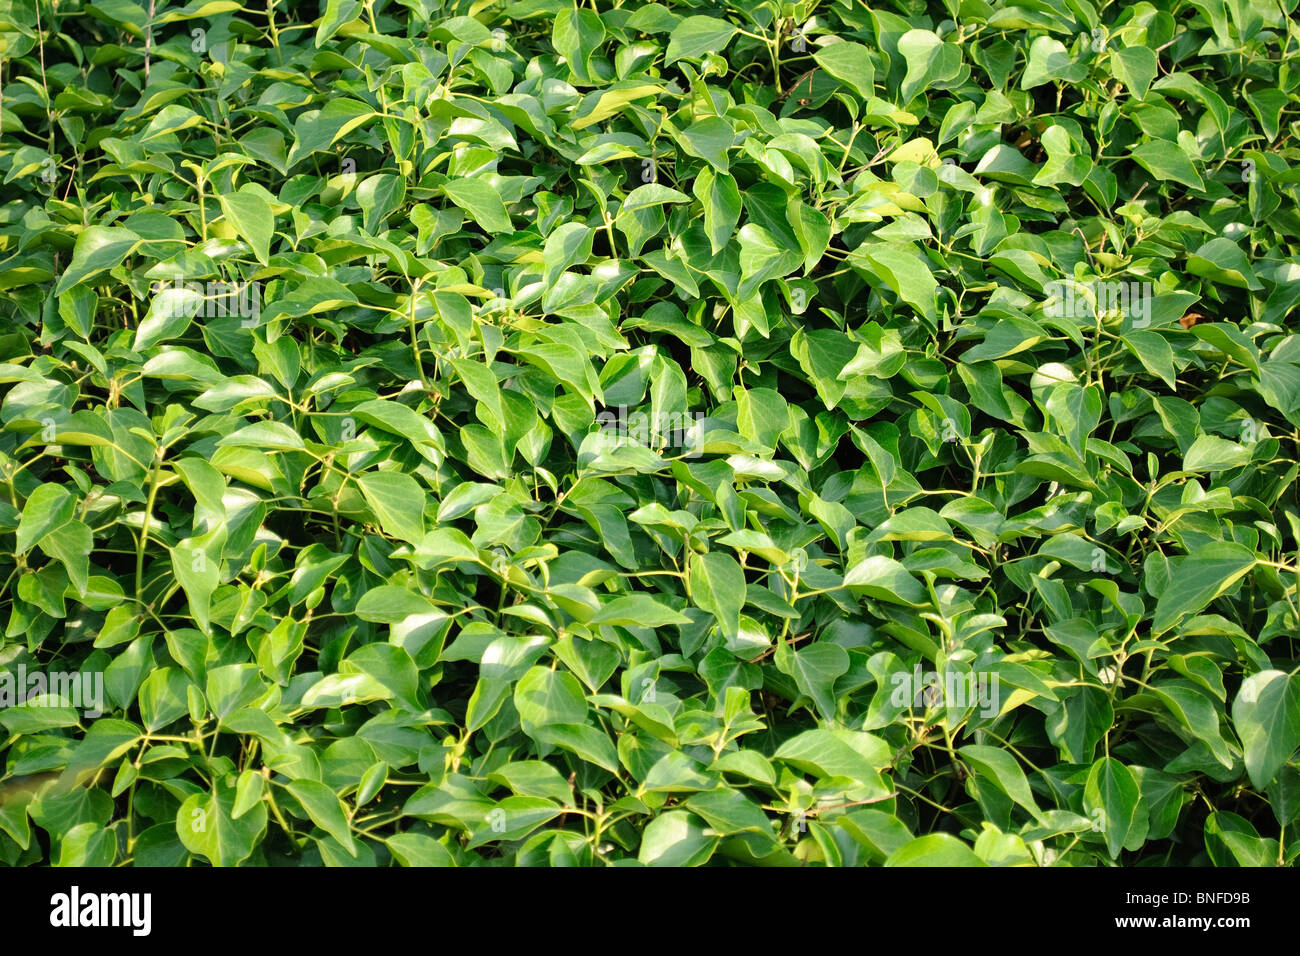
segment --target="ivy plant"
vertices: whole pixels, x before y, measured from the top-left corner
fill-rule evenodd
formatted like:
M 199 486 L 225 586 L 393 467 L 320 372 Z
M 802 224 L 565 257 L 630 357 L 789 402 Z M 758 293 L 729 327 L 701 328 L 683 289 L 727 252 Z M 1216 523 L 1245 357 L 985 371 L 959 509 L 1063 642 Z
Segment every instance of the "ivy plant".
M 0 860 L 9 865 L 887 865 L 1289 865 L 1300 852 L 1300 501 L 1300 213 L 1300 27 L 1295 0 L 835 0 L 627 3 L 617 0 L 267 0 L 0 0 Z

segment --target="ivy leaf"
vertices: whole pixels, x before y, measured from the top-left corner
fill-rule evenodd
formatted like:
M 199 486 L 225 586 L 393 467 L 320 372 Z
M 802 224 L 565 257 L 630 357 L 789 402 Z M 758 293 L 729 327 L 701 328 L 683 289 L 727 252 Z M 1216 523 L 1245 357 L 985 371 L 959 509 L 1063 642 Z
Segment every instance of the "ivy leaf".
M 514 703 L 525 728 L 543 728 L 552 725 L 580 724 L 586 719 L 587 704 L 578 681 L 570 674 L 556 672 L 543 667 L 533 667 L 519 680 L 514 693 Z
M 1162 140 L 1144 143 L 1133 148 L 1130 154 L 1135 161 L 1159 181 L 1173 181 L 1191 189 L 1204 190 L 1204 182 L 1185 152 L 1178 145 Z
M 957 753 L 972 766 L 976 773 L 989 779 L 1014 802 L 1028 811 L 1037 820 L 1044 822 L 1043 815 L 1035 800 L 1024 772 L 1012 755 L 1002 750 L 986 745 L 972 744 L 961 747 Z
M 862 97 L 869 98 L 874 95 L 874 71 L 868 47 L 852 41 L 843 41 L 818 49 L 813 55 L 815 62 L 831 76 L 847 85 Z
M 1259 789 L 1266 788 L 1300 745 L 1300 688 L 1295 678 L 1277 670 L 1265 670 L 1252 675 L 1243 681 L 1232 706 L 1233 722 L 1242 741 L 1246 767 L 1252 785 Z
M 259 804 L 236 819 L 233 815 L 235 792 L 233 787 L 219 785 L 216 790 L 192 794 L 181 803 L 176 815 L 176 832 L 181 842 L 189 852 L 205 857 L 213 866 L 237 866 L 250 856 L 260 840 L 266 827 L 267 815 L 265 804 Z
M 411 544 L 419 544 L 425 535 L 423 509 L 425 496 L 419 485 L 410 475 L 396 472 L 374 472 L 358 476 L 357 481 L 367 504 L 374 513 L 383 532 Z
M 1093 824 L 1093 829 L 1103 835 L 1111 859 L 1117 858 L 1122 848 L 1135 849 L 1144 839 L 1147 828 L 1147 819 L 1141 805 L 1141 797 L 1138 782 L 1129 768 L 1114 758 L 1106 757 L 1095 762 L 1090 769 L 1084 789 L 1083 806 Z
M 512 223 L 498 192 L 481 179 L 465 179 L 450 182 L 444 185 L 442 189 L 447 198 L 464 210 L 489 234 L 507 232 L 512 229 Z
M 977 867 L 986 865 L 966 843 L 951 835 L 942 833 L 935 833 L 915 838 L 893 852 L 882 864 L 887 867 Z
M 274 234 L 275 217 L 270 205 L 258 190 L 248 185 L 231 194 L 219 194 L 218 198 L 224 215 L 241 237 L 247 241 L 258 261 L 265 265 L 269 263 L 270 244 Z
M 746 598 L 746 582 L 743 572 L 736 560 L 725 554 L 714 551 L 701 555 L 694 556 L 690 563 L 689 576 L 689 588 L 692 601 L 700 608 L 713 616 L 724 634 L 730 636 L 735 635 L 739 629 L 739 615 Z
M 670 66 L 681 59 L 699 59 L 707 53 L 716 53 L 723 49 L 739 29 L 725 20 L 708 16 L 696 15 L 684 18 L 671 30 L 666 56 L 666 63 Z
M 834 688 L 835 681 L 849 670 L 850 662 L 847 652 L 839 645 L 818 643 L 796 651 L 789 652 L 784 661 L 778 661 L 778 666 L 793 676 L 800 691 L 814 701 L 818 711 L 825 720 L 834 721 L 837 709 Z
M 607 603 L 589 620 L 588 624 L 604 624 L 654 628 L 691 623 L 691 619 L 669 608 L 646 594 L 624 595 Z
M 55 290 L 54 295 L 62 295 L 102 272 L 119 266 L 137 247 L 141 240 L 140 236 L 125 227 L 91 225 L 78 232 L 70 263 L 61 276 Z
M 702 865 L 711 857 L 718 843 L 718 837 L 710 834 L 701 820 L 692 814 L 682 811 L 668 811 L 657 816 L 647 825 L 642 835 L 637 859 L 646 866 L 681 867 Z
M 353 857 L 357 857 L 357 850 L 343 803 L 335 793 L 323 784 L 314 780 L 304 778 L 290 781 L 286 787 L 302 805 L 310 819 L 337 840 Z
M 869 596 L 897 604 L 919 605 L 926 602 L 926 594 L 922 587 L 900 562 L 886 556 L 876 555 L 865 559 L 854 566 L 844 577 L 844 586 Z
M 320 110 L 309 110 L 299 115 L 294 123 L 294 139 L 285 164 L 289 169 L 314 152 L 326 150 L 342 137 L 378 115 L 372 108 L 357 100 L 347 97 L 331 98 Z
M 1168 631 L 1186 616 L 1201 611 L 1214 599 L 1225 592 L 1256 565 L 1256 558 L 1253 552 L 1241 545 L 1229 542 L 1216 542 L 1204 545 L 1191 554 L 1171 559 L 1170 578 L 1159 596 L 1152 623 L 1152 633 L 1158 635 Z

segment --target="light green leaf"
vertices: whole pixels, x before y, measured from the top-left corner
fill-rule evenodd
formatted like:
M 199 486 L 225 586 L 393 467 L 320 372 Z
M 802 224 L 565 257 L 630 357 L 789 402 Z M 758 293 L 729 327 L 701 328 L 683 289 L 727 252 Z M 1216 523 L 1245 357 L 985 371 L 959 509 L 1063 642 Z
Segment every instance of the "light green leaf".
M 426 496 L 414 478 L 404 473 L 387 471 L 366 473 L 358 477 L 357 481 L 367 504 L 374 513 L 384 533 L 414 545 L 420 543 L 426 533 L 423 512 Z
M 302 805 L 310 819 L 333 837 L 355 858 L 357 853 L 345 807 L 339 797 L 328 787 L 318 781 L 303 778 L 290 781 L 286 787 Z
M 274 235 L 275 217 L 271 207 L 264 197 L 261 190 L 247 185 L 235 192 L 217 194 L 224 215 L 241 237 L 247 241 L 254 254 L 263 265 L 268 265 L 270 244 Z
M 267 815 L 265 804 L 259 804 L 236 819 L 233 815 L 235 792 L 233 787 L 219 786 L 215 792 L 194 793 L 181 803 L 176 816 L 176 832 L 185 848 L 192 853 L 203 856 L 214 866 L 235 866 L 249 857 L 260 840 L 266 827 Z
M 1300 686 L 1295 677 L 1276 670 L 1265 670 L 1247 677 L 1242 683 L 1232 706 L 1233 723 L 1242 742 L 1247 772 L 1254 787 L 1261 790 L 1269 786 L 1278 772 L 1300 746 Z
M 689 588 L 691 599 L 697 606 L 713 615 L 723 633 L 729 636 L 736 634 L 739 628 L 739 615 L 746 598 L 746 583 L 743 571 L 734 558 L 719 552 L 711 552 L 694 556 L 690 563 L 689 578 Z

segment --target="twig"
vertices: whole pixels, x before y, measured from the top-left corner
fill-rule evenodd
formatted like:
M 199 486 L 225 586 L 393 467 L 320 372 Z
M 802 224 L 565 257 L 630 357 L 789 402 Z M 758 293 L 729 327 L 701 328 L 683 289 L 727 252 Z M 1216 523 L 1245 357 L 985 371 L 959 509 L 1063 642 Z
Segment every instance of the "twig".
M 150 0 L 148 14 L 148 18 L 145 29 L 145 49 L 144 68 L 145 82 L 147 86 L 149 78 L 150 66 L 150 57 L 152 42 L 152 24 L 155 14 L 155 6 L 156 0 Z
M 774 645 L 757 657 L 748 661 L 748 663 L 756 663 L 766 658 L 775 652 L 779 645 Z M 811 632 L 808 632 L 790 639 L 789 643 L 791 646 L 806 638 L 811 636 Z

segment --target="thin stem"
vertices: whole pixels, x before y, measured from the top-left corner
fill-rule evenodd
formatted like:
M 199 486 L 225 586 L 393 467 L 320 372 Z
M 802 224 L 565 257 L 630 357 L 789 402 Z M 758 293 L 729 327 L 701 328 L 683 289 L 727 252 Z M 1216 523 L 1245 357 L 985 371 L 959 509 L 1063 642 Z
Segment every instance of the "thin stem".
M 164 449 L 160 447 L 157 451 L 150 479 L 150 483 L 140 532 L 137 544 L 136 557 L 136 600 L 142 602 L 142 589 L 144 556 L 149 535 L 153 509 L 155 505 L 158 489 L 159 472 L 164 454 Z

